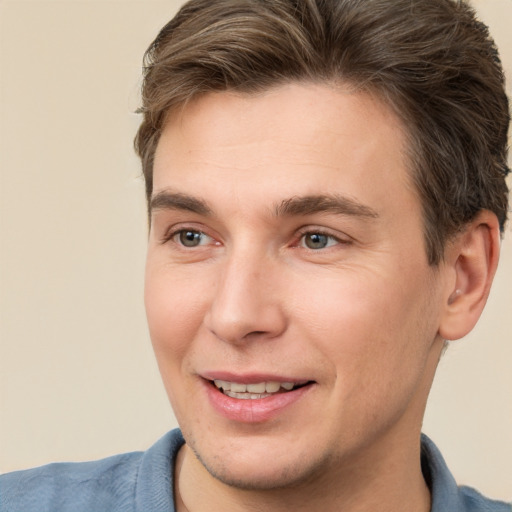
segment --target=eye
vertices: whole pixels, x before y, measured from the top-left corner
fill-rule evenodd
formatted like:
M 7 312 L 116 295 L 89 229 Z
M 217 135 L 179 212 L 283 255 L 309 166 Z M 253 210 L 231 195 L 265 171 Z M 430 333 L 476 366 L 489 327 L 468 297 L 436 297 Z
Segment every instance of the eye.
M 326 234 L 319 232 L 310 232 L 302 235 L 301 239 L 300 244 L 308 249 L 317 250 L 323 249 L 341 243 L 338 239 L 331 235 Z
M 184 229 L 175 233 L 172 238 L 175 242 L 185 247 L 191 248 L 196 247 L 207 244 L 212 238 L 200 231 L 193 230 L 189 229 Z

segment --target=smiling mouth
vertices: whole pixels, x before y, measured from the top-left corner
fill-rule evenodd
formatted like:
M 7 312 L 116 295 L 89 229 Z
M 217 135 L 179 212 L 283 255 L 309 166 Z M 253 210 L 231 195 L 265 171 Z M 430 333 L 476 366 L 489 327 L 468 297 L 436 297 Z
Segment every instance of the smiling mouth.
M 286 393 L 305 386 L 312 383 L 311 381 L 298 383 L 292 382 L 286 382 L 268 381 L 257 383 L 247 384 L 225 381 L 215 379 L 217 380 L 212 381 L 216 388 L 223 393 L 223 394 L 232 398 L 249 400 L 262 399 L 267 398 L 282 393 Z

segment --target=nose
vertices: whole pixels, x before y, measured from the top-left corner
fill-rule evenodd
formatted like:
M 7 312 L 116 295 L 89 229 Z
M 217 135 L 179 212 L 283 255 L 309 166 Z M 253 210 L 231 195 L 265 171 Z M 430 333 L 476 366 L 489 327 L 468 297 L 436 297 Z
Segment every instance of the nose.
M 205 316 L 205 325 L 218 339 L 230 343 L 246 343 L 250 340 L 261 340 L 275 338 L 285 331 L 287 322 L 283 306 L 280 280 L 278 265 L 268 259 L 262 258 L 254 254 L 231 255 L 224 264 L 216 280 L 216 285 L 210 307 Z

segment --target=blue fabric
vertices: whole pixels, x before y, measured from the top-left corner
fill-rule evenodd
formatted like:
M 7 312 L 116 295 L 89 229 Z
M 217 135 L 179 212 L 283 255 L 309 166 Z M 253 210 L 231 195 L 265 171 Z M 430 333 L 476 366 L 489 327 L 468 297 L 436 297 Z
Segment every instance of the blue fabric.
M 0 476 L 0 512 L 174 512 L 172 476 L 175 456 L 184 442 L 179 429 L 168 433 L 147 451 L 118 455 L 94 462 L 72 463 L 56 463 L 28 470 L 14 472 Z
M 422 434 L 422 465 L 426 466 L 431 480 L 430 484 L 432 499 L 432 503 L 431 512 L 512 512 L 512 504 L 486 498 L 477 491 L 469 487 L 464 486 L 458 487 L 440 452 L 433 442 L 426 436 Z
M 96 462 L 52 464 L 38 468 L 10 473 L 0 477 L 0 512 L 174 512 L 173 495 L 173 467 L 176 454 L 184 442 L 180 430 L 172 430 L 145 452 L 137 452 L 114 456 Z M 437 448 L 426 436 L 422 436 L 422 463 L 432 490 L 432 512 L 512 512 L 512 505 L 488 499 L 473 489 L 466 487 L 458 487 Z

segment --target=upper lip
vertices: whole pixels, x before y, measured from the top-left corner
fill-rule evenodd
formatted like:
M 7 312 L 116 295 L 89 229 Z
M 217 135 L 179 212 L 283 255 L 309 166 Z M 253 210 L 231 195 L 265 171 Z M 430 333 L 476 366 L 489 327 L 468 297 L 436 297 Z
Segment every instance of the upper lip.
M 208 381 L 219 380 L 244 384 L 254 384 L 264 382 L 277 382 L 281 383 L 286 382 L 290 382 L 296 384 L 304 384 L 311 381 L 311 379 L 290 376 L 286 376 L 267 373 L 252 373 L 242 374 L 225 371 L 208 371 L 200 373 L 201 377 Z

